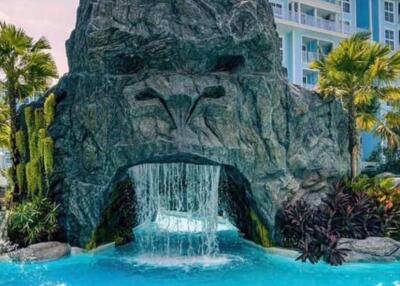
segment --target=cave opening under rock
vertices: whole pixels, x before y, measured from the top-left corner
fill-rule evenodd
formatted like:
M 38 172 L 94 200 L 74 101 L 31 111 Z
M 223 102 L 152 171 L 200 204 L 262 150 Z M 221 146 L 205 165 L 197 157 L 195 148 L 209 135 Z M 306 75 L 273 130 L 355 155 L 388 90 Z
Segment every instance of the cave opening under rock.
M 140 245 L 140 249 L 143 254 L 155 256 L 214 256 L 219 254 L 218 239 L 218 232 L 225 231 L 238 231 L 246 238 L 268 247 L 270 238 L 267 229 L 263 223 L 259 221 L 257 213 L 253 210 L 250 192 L 250 185 L 246 178 L 234 167 L 210 163 L 203 164 L 179 161 L 178 162 L 150 163 L 139 164 L 129 168 L 126 172 L 132 183 L 135 201 L 134 222 L 135 243 Z

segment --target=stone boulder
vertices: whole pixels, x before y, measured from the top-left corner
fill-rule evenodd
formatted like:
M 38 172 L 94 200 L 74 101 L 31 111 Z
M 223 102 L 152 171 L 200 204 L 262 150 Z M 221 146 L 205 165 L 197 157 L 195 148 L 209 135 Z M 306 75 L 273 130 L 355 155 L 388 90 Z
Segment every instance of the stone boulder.
M 349 239 L 342 239 L 339 241 L 338 248 L 344 248 L 350 250 L 345 258 L 345 262 L 392 262 L 400 260 L 400 242 L 394 240 L 389 238 L 379 237 L 371 237 L 363 240 Z
M 297 194 L 306 195 L 317 202 L 329 187 L 330 183 L 348 172 L 349 161 L 346 117 L 340 104 L 334 101 L 326 102 L 313 93 L 288 84 L 281 62 L 278 36 L 276 32 L 272 9 L 267 0 L 81 0 L 79 8 L 77 25 L 67 44 L 70 72 L 62 78 L 56 90 L 57 102 L 56 118 L 50 132 L 55 141 L 55 170 L 52 178 L 50 195 L 60 206 L 61 239 L 79 246 L 86 246 L 102 221 L 112 199 L 112 190 L 126 175 L 128 169 L 138 164 L 149 163 L 181 162 L 201 164 L 219 164 L 232 186 L 241 193 L 224 189 L 227 210 L 233 221 L 248 238 L 266 245 L 268 239 L 275 240 L 275 216 L 283 201 Z M 256 226 L 249 230 L 247 221 Z
M 19 249 L 12 252 L 8 254 L 9 258 L 14 261 L 34 261 L 53 260 L 61 258 L 66 256 L 70 254 L 71 248 L 68 244 L 57 242 L 45 242 L 31 245 L 25 248 Z

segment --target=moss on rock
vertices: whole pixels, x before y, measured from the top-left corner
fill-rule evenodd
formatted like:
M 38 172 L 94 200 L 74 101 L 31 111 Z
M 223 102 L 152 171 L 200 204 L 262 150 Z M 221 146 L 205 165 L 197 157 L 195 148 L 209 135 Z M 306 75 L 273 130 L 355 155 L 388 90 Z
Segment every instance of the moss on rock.
M 37 196 L 42 196 L 44 187 L 43 184 L 43 180 L 40 161 L 37 159 L 35 159 L 26 164 L 26 172 L 27 184 L 28 194 L 30 198 L 33 198 Z
M 35 131 L 40 130 L 40 129 L 45 127 L 45 123 L 44 114 L 43 108 L 35 108 L 34 113 Z
M 33 160 L 39 158 L 40 156 L 39 148 L 38 143 L 38 139 L 39 137 L 37 132 L 33 131 L 29 133 L 29 148 L 30 160 Z
M 29 134 L 34 131 L 35 123 L 34 112 L 34 108 L 31 106 L 26 106 L 24 110 L 24 116 L 27 129 Z
M 47 137 L 41 140 L 43 161 L 46 176 L 50 176 L 53 170 L 54 166 L 54 142 L 52 138 L 51 137 Z
M 50 94 L 52 95 L 48 96 L 44 104 L 44 120 L 45 118 L 46 127 L 52 126 L 50 125 L 53 124 L 55 117 L 56 98 L 54 94 Z
M 20 189 L 25 190 L 26 188 L 26 181 L 25 164 L 23 163 L 19 163 L 16 168 L 17 182 Z
M 136 202 L 133 184 L 130 180 L 125 180 L 116 184 L 112 192 L 107 209 L 105 211 L 100 224 L 93 233 L 90 241 L 86 244 L 86 248 L 90 250 L 107 243 L 114 242 L 118 245 L 123 245 L 133 240 L 133 228 L 136 222 L 135 203 Z
M 55 110 L 56 100 L 54 95 L 50 95 L 45 101 L 42 107 L 31 105 L 24 107 L 21 119 L 20 129 L 17 134 L 17 147 L 21 157 L 21 166 L 16 171 L 19 175 L 18 181 L 22 184 L 20 188 L 31 198 L 37 195 L 42 195 L 50 185 L 50 177 L 54 167 L 54 142 L 48 131 L 49 126 L 53 123 L 55 116 Z
M 254 210 L 251 210 L 250 213 L 251 223 L 252 221 L 253 238 L 256 243 L 264 247 L 268 248 L 273 246 L 268 229 L 266 227 L 260 220 L 258 216 Z
M 19 130 L 16 134 L 16 144 L 19 155 L 20 155 L 21 161 L 25 162 L 27 159 L 27 138 L 26 134 L 23 130 Z

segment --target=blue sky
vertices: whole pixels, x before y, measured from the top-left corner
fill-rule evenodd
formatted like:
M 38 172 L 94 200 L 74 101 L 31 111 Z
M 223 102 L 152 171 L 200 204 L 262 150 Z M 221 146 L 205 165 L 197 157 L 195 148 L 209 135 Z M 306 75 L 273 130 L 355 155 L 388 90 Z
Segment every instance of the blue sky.
M 43 36 L 48 38 L 52 46 L 52 53 L 56 61 L 60 76 L 68 71 L 65 47 L 65 43 L 74 27 L 76 18 L 76 11 L 78 6 L 79 0 L 0 0 L 0 19 L 21 27 L 31 36 L 35 38 Z

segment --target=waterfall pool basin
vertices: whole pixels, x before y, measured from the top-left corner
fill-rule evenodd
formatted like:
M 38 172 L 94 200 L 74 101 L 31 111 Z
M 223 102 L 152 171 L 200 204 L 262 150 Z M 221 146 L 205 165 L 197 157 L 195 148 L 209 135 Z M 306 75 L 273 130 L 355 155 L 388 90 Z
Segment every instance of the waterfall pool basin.
M 294 261 L 293 258 L 279 256 L 268 252 L 242 239 L 233 231 L 223 231 L 218 234 L 220 254 L 215 257 L 178 257 L 159 257 L 155 255 L 147 256 L 139 253 L 137 247 L 134 243 L 118 248 L 111 248 L 95 253 L 75 255 L 58 261 L 20 264 L 16 263 L 0 263 L 0 286 L 32 286 L 36 285 L 45 286 L 63 286 L 112 285 L 123 286 L 127 285 L 144 286 L 160 285 L 171 286 L 187 285 L 192 286 L 198 285 L 261 286 L 352 286 L 400 286 L 400 263 L 376 264 L 349 264 L 339 267 L 332 267 L 324 263 L 314 265 Z

